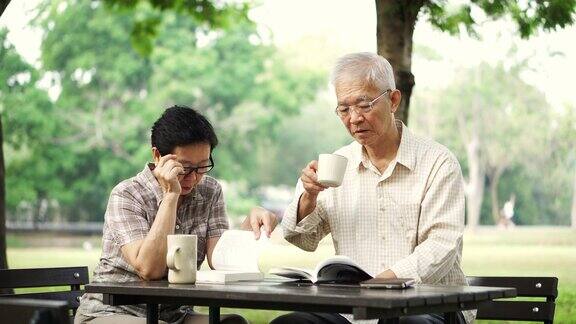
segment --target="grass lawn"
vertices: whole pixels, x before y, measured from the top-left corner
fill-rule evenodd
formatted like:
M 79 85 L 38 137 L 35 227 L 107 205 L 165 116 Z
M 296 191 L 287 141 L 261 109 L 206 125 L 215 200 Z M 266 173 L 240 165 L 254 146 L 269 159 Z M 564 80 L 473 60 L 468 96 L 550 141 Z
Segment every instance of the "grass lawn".
M 559 278 L 559 297 L 557 301 L 555 323 L 576 323 L 576 231 L 566 228 L 549 227 L 517 228 L 510 230 L 496 230 L 492 228 L 481 228 L 476 233 L 469 232 L 465 233 L 463 262 L 465 273 L 471 275 L 555 276 Z M 88 265 L 91 272 L 98 261 L 100 251 L 98 246 L 90 250 L 86 250 L 79 247 L 44 247 L 26 247 L 26 240 L 20 237 L 9 237 L 8 260 L 11 268 Z M 261 259 L 261 267 L 265 272 L 272 267 L 280 265 L 289 265 L 305 267 L 311 267 L 319 260 L 334 253 L 330 240 L 323 241 L 317 251 L 313 253 L 303 252 L 276 237 L 272 248 L 265 252 Z M 272 318 L 284 312 L 238 309 L 224 309 L 223 312 L 233 312 L 241 314 L 254 323 L 268 323 Z M 11 245 L 10 242 L 19 242 Z

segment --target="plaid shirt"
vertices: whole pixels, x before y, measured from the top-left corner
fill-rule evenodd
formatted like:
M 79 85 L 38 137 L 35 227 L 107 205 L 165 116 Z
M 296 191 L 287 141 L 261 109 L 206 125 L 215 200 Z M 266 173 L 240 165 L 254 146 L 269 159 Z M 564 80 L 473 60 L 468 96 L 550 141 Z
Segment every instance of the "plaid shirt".
M 120 183 L 112 190 L 106 211 L 103 232 L 103 249 L 100 261 L 94 272 L 93 282 L 124 282 L 141 280 L 134 269 L 122 255 L 121 248 L 125 244 L 144 239 L 148 233 L 153 223 L 163 197 L 163 193 L 159 184 L 148 166 L 134 177 Z M 221 187 L 215 179 L 209 176 L 205 175 L 192 192 L 185 197 L 178 208 L 174 234 L 195 234 L 198 238 L 198 246 L 197 258 L 199 267 L 205 259 L 207 239 L 220 236 L 229 226 Z M 83 294 L 78 312 L 83 315 L 97 317 L 116 314 L 127 314 L 146 317 L 145 305 L 132 305 L 115 307 L 103 304 L 102 299 L 102 294 Z M 160 319 L 169 322 L 176 322 L 181 321 L 185 313 L 193 311 L 187 306 L 180 307 L 167 305 L 160 305 Z
M 456 157 L 446 148 L 435 142 L 416 136 L 399 120 L 396 125 L 401 132 L 401 140 L 396 157 L 384 172 L 380 172 L 370 161 L 360 143 L 354 142 L 334 152 L 348 158 L 348 165 L 342 185 L 336 188 L 329 188 L 319 194 L 315 210 L 300 222 L 296 222 L 299 197 L 304 190 L 300 180 L 297 185 L 295 197 L 285 212 L 282 223 L 285 239 L 305 250 L 313 251 L 324 236 L 331 233 L 336 253 L 349 256 L 374 276 L 388 269 L 392 270 L 398 277 L 413 278 L 419 283 L 450 285 L 467 285 L 466 278 L 461 268 L 465 202 L 461 169 Z M 473 321 L 474 315 L 472 311 L 463 312 L 467 322 Z

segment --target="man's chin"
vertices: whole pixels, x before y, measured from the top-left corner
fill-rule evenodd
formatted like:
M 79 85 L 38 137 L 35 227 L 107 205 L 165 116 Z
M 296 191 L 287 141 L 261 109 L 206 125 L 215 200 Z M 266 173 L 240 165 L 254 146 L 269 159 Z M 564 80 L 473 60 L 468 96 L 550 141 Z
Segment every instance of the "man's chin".
M 369 143 L 369 137 L 362 134 L 358 134 L 358 133 L 354 135 L 354 139 L 359 143 L 363 145 L 365 145 L 368 141 Z

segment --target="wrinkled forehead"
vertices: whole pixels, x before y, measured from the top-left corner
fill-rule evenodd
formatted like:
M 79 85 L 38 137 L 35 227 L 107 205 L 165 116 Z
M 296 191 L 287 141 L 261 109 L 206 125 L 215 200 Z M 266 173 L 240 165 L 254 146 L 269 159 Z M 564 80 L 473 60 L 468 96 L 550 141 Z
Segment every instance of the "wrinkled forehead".
M 209 144 L 203 143 L 196 143 L 198 144 L 193 144 L 181 146 L 177 146 L 173 151 L 172 154 L 176 154 L 176 160 L 184 165 L 193 165 L 204 164 L 205 162 L 209 162 L 210 157 L 212 152 Z
M 345 82 L 340 82 L 335 85 L 335 89 L 336 97 L 338 103 L 350 104 L 354 104 L 360 101 L 366 100 L 377 95 L 378 95 L 379 91 L 376 87 L 365 82 L 358 80 L 348 80 Z

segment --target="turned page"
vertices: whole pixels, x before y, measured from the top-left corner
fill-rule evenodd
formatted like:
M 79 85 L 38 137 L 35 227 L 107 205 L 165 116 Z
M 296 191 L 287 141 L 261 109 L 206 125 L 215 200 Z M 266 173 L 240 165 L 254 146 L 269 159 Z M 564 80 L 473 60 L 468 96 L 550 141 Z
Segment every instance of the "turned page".
M 212 264 L 215 270 L 233 271 L 260 272 L 258 265 L 258 260 L 261 252 L 265 247 L 267 240 L 267 235 L 263 232 L 259 240 L 256 240 L 252 231 L 236 230 L 226 230 L 218 241 L 212 255 Z

